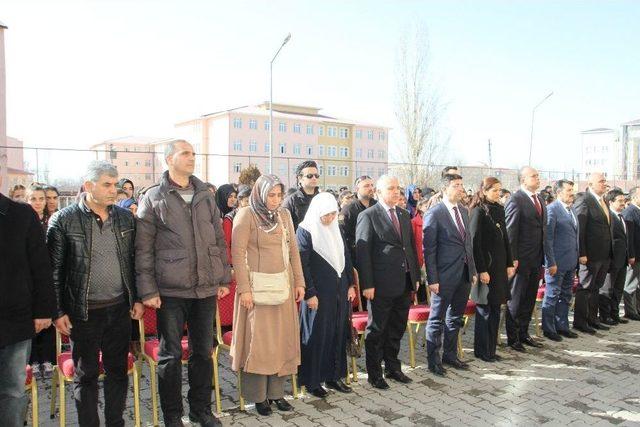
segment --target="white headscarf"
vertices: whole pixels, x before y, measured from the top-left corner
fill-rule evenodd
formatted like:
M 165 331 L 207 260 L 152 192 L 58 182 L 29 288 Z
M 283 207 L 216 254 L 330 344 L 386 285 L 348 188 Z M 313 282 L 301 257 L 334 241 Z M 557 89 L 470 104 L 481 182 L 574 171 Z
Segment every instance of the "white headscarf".
M 318 193 L 312 200 L 304 219 L 298 226 L 310 232 L 312 239 L 313 249 L 334 268 L 340 278 L 345 266 L 344 245 L 340 231 L 337 218 L 328 226 L 323 225 L 321 221 L 321 217 L 329 213 L 338 212 L 338 206 L 335 197 L 329 193 Z

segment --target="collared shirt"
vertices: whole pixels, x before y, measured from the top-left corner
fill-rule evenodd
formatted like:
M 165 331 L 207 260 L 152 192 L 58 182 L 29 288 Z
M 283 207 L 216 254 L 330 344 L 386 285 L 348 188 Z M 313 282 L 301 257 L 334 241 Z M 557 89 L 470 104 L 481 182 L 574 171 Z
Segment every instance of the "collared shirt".
M 443 198 L 442 201 L 446 207 L 451 217 L 456 228 L 458 227 L 458 223 L 456 219 L 456 214 L 453 208 L 456 207 L 457 209 L 460 221 L 463 227 L 463 232 L 464 230 L 464 223 L 462 219 L 462 217 L 459 206 L 451 204 L 446 198 Z
M 103 221 L 102 217 L 96 213 L 87 205 L 86 200 L 87 194 L 83 193 L 78 203 L 79 207 L 85 212 L 92 215 L 96 221 L 101 231 L 105 221 Z M 106 221 L 109 221 L 112 215 L 113 205 L 107 206 L 108 217 Z
M 539 203 L 540 202 L 538 198 L 537 197 L 538 193 L 535 193 L 528 190 L 523 186 L 521 186 L 521 190 L 526 194 L 527 194 L 529 201 L 536 206 L 536 205 L 533 199 L 533 196 L 537 196 L 536 197 Z M 542 208 L 542 205 L 541 206 Z
M 589 187 L 587 191 L 596 198 L 599 204 L 603 203 L 602 202 L 603 196 L 600 196 L 598 195 Z
M 626 223 L 623 216 L 621 212 L 619 213 L 614 211 L 610 209 L 611 215 L 613 215 L 619 218 L 622 223 L 625 235 L 627 234 L 627 228 Z
M 396 210 L 397 206 L 394 206 L 393 208 L 389 206 L 381 199 L 378 200 L 378 201 L 384 209 L 387 214 L 388 217 L 392 224 L 393 224 L 393 220 L 391 216 L 390 209 L 394 209 L 394 210 L 396 213 L 396 218 L 397 216 L 397 212 Z
M 565 203 L 560 200 L 558 200 L 559 202 L 570 215 L 573 221 L 574 225 L 577 225 L 577 221 L 575 216 L 572 210 L 571 211 L 571 206 Z

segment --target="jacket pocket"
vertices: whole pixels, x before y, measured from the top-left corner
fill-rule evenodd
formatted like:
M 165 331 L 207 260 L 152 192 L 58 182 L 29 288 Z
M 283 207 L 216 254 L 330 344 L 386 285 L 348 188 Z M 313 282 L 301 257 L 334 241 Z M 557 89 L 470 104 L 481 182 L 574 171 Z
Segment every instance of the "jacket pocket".
M 187 250 L 182 249 L 163 249 L 156 252 L 156 278 L 160 287 L 173 288 L 190 288 L 193 284 L 189 283 L 190 279 L 190 268 Z
M 216 246 L 209 246 L 208 251 L 209 257 L 211 261 L 211 273 L 212 285 L 218 285 L 222 281 L 224 274 L 224 266 L 221 259 L 221 254 L 220 249 Z

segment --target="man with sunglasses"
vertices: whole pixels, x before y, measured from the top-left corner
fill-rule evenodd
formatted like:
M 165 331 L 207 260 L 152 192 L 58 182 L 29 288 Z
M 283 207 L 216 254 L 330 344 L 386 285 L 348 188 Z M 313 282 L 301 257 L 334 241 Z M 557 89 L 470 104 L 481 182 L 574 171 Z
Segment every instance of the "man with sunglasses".
M 352 202 L 344 206 L 341 211 L 339 217 L 339 222 L 348 248 L 350 252 L 352 264 L 355 266 L 356 259 L 355 248 L 356 239 L 355 239 L 357 219 L 360 213 L 377 202 L 374 198 L 374 182 L 370 176 L 365 175 L 358 177 L 355 181 L 356 199 Z
M 314 160 L 308 160 L 299 164 L 296 169 L 297 191 L 286 197 L 282 206 L 290 211 L 295 230 L 304 218 L 312 199 L 319 192 L 318 185 L 319 176 L 317 164 Z

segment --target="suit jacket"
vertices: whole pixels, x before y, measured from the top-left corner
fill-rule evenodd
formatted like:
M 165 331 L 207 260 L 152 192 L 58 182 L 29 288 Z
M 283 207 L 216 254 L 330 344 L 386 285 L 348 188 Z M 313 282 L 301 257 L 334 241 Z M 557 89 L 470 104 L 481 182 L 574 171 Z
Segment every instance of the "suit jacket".
M 631 204 L 623 210 L 622 214 L 626 222 L 629 241 L 629 258 L 634 258 L 638 255 L 640 255 L 640 208 L 633 204 Z
M 618 213 L 610 211 L 611 221 L 611 229 L 613 242 L 612 245 L 612 262 L 610 268 L 612 270 L 616 270 L 624 268 L 628 265 L 629 253 L 629 242 L 630 244 L 628 233 L 626 232 Z
M 586 191 L 577 195 L 574 205 L 575 212 L 577 213 L 579 225 L 579 256 L 586 256 L 590 262 L 604 261 L 610 259 L 612 254 L 612 242 L 611 227 L 601 206 L 594 195 L 590 191 Z M 606 208 L 609 209 L 607 202 Z
M 544 262 L 544 258 L 548 251 L 545 237 L 546 231 L 547 215 L 545 207 L 545 203 L 539 195 L 536 196 L 540 204 L 542 213 L 538 215 L 532 199 L 521 189 L 514 193 L 506 204 L 505 209 L 507 229 L 513 255 L 513 260 L 519 262 L 518 269 L 529 268 L 538 268 L 542 266 Z
M 465 229 L 465 237 L 463 241 L 453 219 L 444 203 L 440 203 L 426 212 L 423 227 L 423 239 L 424 255 L 428 284 L 439 283 L 441 292 L 445 292 L 449 289 L 454 289 L 460 282 L 462 272 L 464 268 L 465 258 L 468 266 L 468 279 L 470 283 L 476 272 L 474 258 L 472 238 L 469 227 L 469 220 L 467 210 L 458 203 L 458 207 Z
M 403 209 L 396 206 L 396 212 L 401 228 L 401 238 L 397 233 L 387 213 L 380 202 L 363 211 L 357 216 L 356 235 L 356 251 L 357 267 L 361 289 L 375 288 L 375 297 L 398 297 L 406 290 L 406 270 L 410 272 L 412 285 L 416 283 L 420 277 L 415 248 L 415 243 L 411 225 L 409 213 Z
M 559 271 L 566 271 L 575 270 L 578 264 L 579 247 L 577 219 L 577 215 L 573 208 L 570 208 L 576 219 L 576 224 L 573 218 L 560 201 L 555 201 L 547 206 L 547 221 L 546 230 L 547 252 L 545 258 L 545 266 L 548 268 L 556 265 Z

